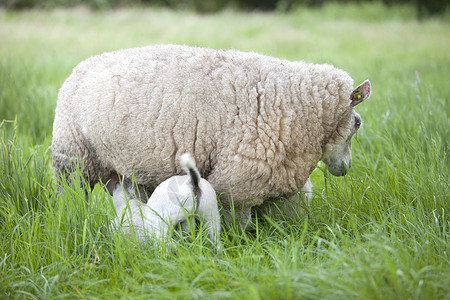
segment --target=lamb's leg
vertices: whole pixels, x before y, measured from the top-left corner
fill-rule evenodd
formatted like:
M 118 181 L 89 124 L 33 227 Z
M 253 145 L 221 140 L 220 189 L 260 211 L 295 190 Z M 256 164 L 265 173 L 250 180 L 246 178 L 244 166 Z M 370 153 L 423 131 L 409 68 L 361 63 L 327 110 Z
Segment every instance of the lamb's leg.
M 309 178 L 308 179 L 305 184 L 301 189 L 300 193 L 302 194 L 304 202 L 305 200 L 308 206 L 313 196 L 313 192 L 312 188 L 313 186 Z
M 189 234 L 191 231 L 191 227 L 193 230 L 196 227 L 192 228 L 192 226 L 195 226 L 195 218 L 193 216 L 189 215 L 188 215 L 185 221 L 181 222 L 181 228 L 183 233 L 185 234 Z
M 211 241 L 218 251 L 220 251 L 222 247 L 220 242 L 221 222 L 220 216 L 217 203 L 217 199 L 214 193 L 210 198 L 202 197 L 197 212 L 198 215 L 206 225 L 208 230 L 208 234 Z
M 217 210 L 210 215 L 208 220 L 206 220 L 207 224 L 208 232 L 209 237 L 213 244 L 216 248 L 218 252 L 222 250 L 221 242 L 220 241 L 221 223 L 220 216 Z
M 118 181 L 115 185 L 114 189 L 112 191 L 113 200 L 114 208 L 115 206 L 117 216 L 120 218 L 122 217 L 122 210 L 127 206 L 128 196 L 127 198 L 127 193 Z
M 117 216 L 115 219 L 116 227 L 121 226 L 124 231 L 130 235 L 132 229 L 133 230 L 138 240 L 143 241 L 147 235 L 145 226 L 148 210 L 145 204 L 141 203 L 140 199 L 136 197 L 136 186 L 132 184 L 131 180 L 125 177 L 119 176 L 116 174 L 107 181 L 106 187 L 113 197 L 113 203 L 115 207 Z
M 162 219 L 160 219 L 155 222 L 151 224 L 146 224 L 145 229 L 147 236 L 153 239 L 158 246 L 160 250 L 162 250 L 168 247 L 172 247 L 174 245 L 174 241 L 170 238 L 172 234 L 173 225 L 169 223 Z M 159 216 L 156 218 L 160 218 Z
M 211 209 L 209 213 L 207 213 L 204 217 L 204 221 L 206 224 L 208 230 L 208 234 L 211 241 L 217 249 L 218 250 L 222 249 L 221 248 L 220 238 L 221 226 L 221 222 L 219 213 L 217 210 Z

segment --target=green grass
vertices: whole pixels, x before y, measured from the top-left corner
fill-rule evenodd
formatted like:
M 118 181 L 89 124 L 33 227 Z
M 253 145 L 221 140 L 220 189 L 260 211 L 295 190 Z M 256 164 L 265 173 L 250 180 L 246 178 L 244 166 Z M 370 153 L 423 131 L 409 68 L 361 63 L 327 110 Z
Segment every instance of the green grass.
M 416 22 L 410 8 L 386 9 L 377 4 L 359 6 L 326 6 L 324 10 L 300 10 L 287 15 L 281 14 L 224 12 L 217 15 L 200 15 L 162 10 L 132 9 L 93 13 L 83 9 L 46 11 L 0 12 L 0 120 L 7 120 L 0 127 L 0 298 L 156 298 L 325 299 L 450 299 L 450 242 L 449 159 L 450 39 L 448 18 Z M 74 66 L 86 57 L 106 51 L 155 43 L 175 43 L 258 52 L 287 59 L 332 64 L 349 72 L 358 84 L 368 78 L 373 86 L 373 98 L 356 108 L 365 123 L 353 143 L 353 168 L 345 178 L 335 178 L 320 168 L 313 173 L 314 199 L 296 219 L 255 216 L 253 229 L 244 232 L 231 224 L 225 224 L 221 239 L 225 248 L 221 260 L 217 259 L 206 238 L 205 229 L 184 236 L 177 232 L 174 237 L 174 247 L 161 249 L 149 241 L 141 245 L 112 230 L 109 224 L 114 215 L 110 198 L 99 186 L 89 192 L 90 202 L 86 205 L 84 193 L 76 182 L 63 185 L 61 195 L 52 177 L 50 141 L 57 91 Z

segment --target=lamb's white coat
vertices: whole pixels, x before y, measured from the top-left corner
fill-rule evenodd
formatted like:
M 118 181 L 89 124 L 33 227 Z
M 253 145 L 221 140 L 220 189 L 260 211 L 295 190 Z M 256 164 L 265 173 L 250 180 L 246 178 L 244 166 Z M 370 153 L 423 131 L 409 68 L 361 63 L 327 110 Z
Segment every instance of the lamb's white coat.
M 171 177 L 158 185 L 148 200 L 146 204 L 142 203 L 139 198 L 134 192 L 130 179 L 123 179 L 122 184 L 118 181 L 113 190 L 113 201 L 117 215 L 116 224 L 120 226 L 125 232 L 129 233 L 133 228 L 139 240 L 143 240 L 147 237 L 153 237 L 160 241 L 167 238 L 171 228 L 175 225 L 182 223 L 185 228 L 188 224 L 188 218 L 194 214 L 206 223 L 208 230 L 210 239 L 219 250 L 221 248 L 219 238 L 221 227 L 220 217 L 218 209 L 217 198 L 215 191 L 209 182 L 200 177 L 193 158 L 189 154 L 185 154 L 180 157 L 180 165 L 188 175 Z M 194 197 L 194 182 L 198 182 L 198 187 L 200 191 L 198 198 Z M 192 176 L 197 176 L 195 180 Z M 195 172 L 195 175 L 190 172 Z
M 80 63 L 60 89 L 54 123 L 52 147 L 54 168 L 57 173 L 69 174 L 75 160 L 82 161 L 85 177 L 93 185 L 100 179 L 105 183 L 114 172 L 130 177 L 133 173 L 138 183 L 150 190 L 168 178 L 182 172 L 177 162 L 181 153 L 190 152 L 195 157 L 199 171 L 212 185 L 219 195 L 226 211 L 230 208 L 230 191 L 235 207 L 247 209 L 260 204 L 267 198 L 297 192 L 304 186 L 316 163 L 333 151 L 335 145 L 343 142 L 348 136 L 343 136 L 353 125 L 353 109 L 350 98 L 353 81 L 347 73 L 330 65 L 309 64 L 301 61 L 292 62 L 255 53 L 248 53 L 232 50 L 224 51 L 176 45 L 158 45 L 106 53 L 92 57 Z

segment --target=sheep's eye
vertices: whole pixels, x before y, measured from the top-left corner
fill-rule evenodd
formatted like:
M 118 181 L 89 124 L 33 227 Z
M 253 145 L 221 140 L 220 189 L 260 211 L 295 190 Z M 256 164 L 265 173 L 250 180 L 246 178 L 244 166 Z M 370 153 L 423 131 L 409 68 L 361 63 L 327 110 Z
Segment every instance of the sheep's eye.
M 355 118 L 355 127 L 358 129 L 361 125 L 361 120 L 357 115 Z
M 354 113 L 353 117 L 354 123 L 354 130 L 358 130 L 360 127 L 362 123 L 361 117 L 358 115 L 360 114 Z

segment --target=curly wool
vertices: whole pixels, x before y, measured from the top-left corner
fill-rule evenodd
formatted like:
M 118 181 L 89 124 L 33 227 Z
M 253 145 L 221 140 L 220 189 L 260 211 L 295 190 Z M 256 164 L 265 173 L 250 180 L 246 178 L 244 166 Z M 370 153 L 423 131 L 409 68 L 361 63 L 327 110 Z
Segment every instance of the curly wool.
M 54 169 L 64 173 L 76 159 L 82 161 L 86 178 L 94 185 L 101 178 L 104 182 L 112 171 L 127 176 L 134 175 L 138 183 L 151 188 L 174 175 L 184 173 L 178 163 L 180 154 L 188 152 L 194 156 L 200 173 L 210 182 L 218 194 L 231 192 L 235 204 L 250 207 L 261 203 L 265 198 L 296 192 L 303 186 L 319 160 L 323 157 L 328 141 L 340 123 L 347 122 L 343 117 L 350 118 L 350 96 L 354 82 L 347 73 L 332 66 L 293 62 L 262 55 L 231 50 L 225 51 L 174 45 L 160 45 L 116 51 L 92 57 L 79 64 L 60 89 L 54 123 L 52 146 Z M 221 197 L 223 204 L 228 207 L 227 197 Z

